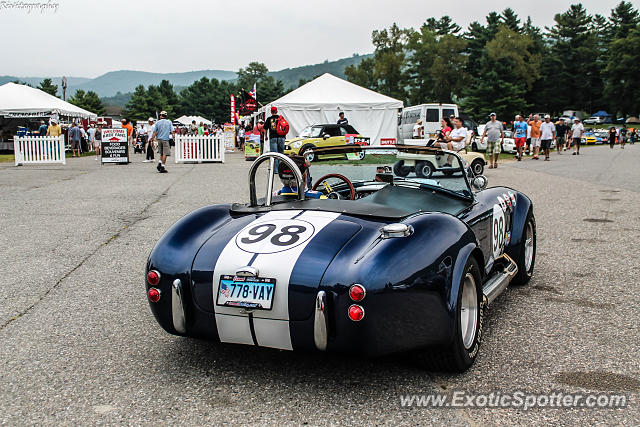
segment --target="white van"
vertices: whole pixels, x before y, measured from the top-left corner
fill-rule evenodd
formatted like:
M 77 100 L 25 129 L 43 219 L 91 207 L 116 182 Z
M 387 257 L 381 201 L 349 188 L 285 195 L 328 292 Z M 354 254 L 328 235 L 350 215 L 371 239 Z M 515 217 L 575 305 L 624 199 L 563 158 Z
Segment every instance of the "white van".
M 423 104 L 404 108 L 399 118 L 398 131 L 398 140 L 401 141 L 412 138 L 413 128 L 418 119 L 422 119 L 424 129 L 425 137 L 434 136 L 441 128 L 440 120 L 443 116 L 447 117 L 451 115 L 458 116 L 458 106 L 455 104 L 437 104 Z

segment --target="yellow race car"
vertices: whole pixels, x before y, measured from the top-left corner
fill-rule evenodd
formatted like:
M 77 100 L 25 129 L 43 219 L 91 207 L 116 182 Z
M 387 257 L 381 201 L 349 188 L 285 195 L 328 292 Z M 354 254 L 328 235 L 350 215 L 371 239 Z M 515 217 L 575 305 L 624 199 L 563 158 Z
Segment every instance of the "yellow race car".
M 301 155 L 305 155 L 310 162 L 317 160 L 317 155 L 310 151 L 317 148 L 323 148 L 348 144 L 369 145 L 370 141 L 369 138 L 361 136 L 350 124 L 318 124 L 309 126 L 302 130 L 299 136 L 295 138 L 286 140 L 285 145 L 284 154 L 289 155 L 296 154 Z

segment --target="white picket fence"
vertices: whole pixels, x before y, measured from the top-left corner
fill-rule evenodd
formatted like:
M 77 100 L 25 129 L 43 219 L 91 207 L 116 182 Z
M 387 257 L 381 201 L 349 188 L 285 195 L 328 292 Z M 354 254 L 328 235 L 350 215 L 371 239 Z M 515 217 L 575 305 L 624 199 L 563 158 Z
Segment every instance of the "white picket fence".
M 220 162 L 224 163 L 225 151 L 224 139 L 223 136 L 206 135 L 196 136 L 189 136 L 175 135 L 175 163 L 199 162 Z
M 58 163 L 66 165 L 65 148 L 64 135 L 58 136 L 32 136 L 14 137 L 14 149 L 15 165 L 34 164 L 53 164 Z

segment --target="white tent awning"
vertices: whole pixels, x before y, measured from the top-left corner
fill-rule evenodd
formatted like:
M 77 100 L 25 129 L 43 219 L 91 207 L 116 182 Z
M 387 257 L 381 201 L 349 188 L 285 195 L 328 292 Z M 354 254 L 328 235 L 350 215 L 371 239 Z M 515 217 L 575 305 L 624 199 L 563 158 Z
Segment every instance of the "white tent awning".
M 362 135 L 370 138 L 373 145 L 379 145 L 382 139 L 391 139 L 397 137 L 397 115 L 399 110 L 403 108 L 403 102 L 349 82 L 327 73 L 321 76 L 263 107 L 268 117 L 270 106 L 275 106 L 290 124 L 290 132 L 288 136 L 296 136 L 307 126 L 316 124 L 333 123 L 337 121 L 339 112 L 343 112 L 351 125 Z
M 196 123 L 198 126 L 201 122 L 208 126 L 209 126 L 213 123 L 211 121 L 204 118 L 200 116 L 188 116 L 184 115 L 174 120 L 182 124 L 186 126 L 190 125 L 194 119 Z
M 12 83 L 6 83 L 0 87 L 0 116 L 11 117 L 44 117 L 56 114 L 72 117 L 91 118 L 97 117 L 96 114 L 83 109 L 49 94 L 41 90 L 24 85 Z

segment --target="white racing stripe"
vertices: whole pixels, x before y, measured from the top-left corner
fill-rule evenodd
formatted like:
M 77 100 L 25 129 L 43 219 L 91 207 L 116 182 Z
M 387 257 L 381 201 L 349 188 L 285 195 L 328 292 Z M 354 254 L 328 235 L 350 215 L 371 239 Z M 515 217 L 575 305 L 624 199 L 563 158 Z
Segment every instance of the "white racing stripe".
M 253 310 L 254 329 L 257 343 L 261 346 L 292 350 L 289 328 L 288 289 L 292 271 L 299 257 L 306 247 L 321 230 L 340 215 L 339 213 L 310 211 L 290 210 L 286 211 L 272 211 L 253 221 L 229 241 L 220 255 L 214 268 L 213 281 L 214 308 L 218 333 L 222 342 L 246 344 L 253 344 L 247 315 L 242 308 L 220 306 L 216 305 L 219 284 L 221 275 L 234 275 L 239 268 L 246 266 L 253 260 L 251 266 L 258 269 L 259 277 L 276 279 L 276 283 L 272 310 Z M 254 240 L 258 242 L 248 244 L 244 242 Z

